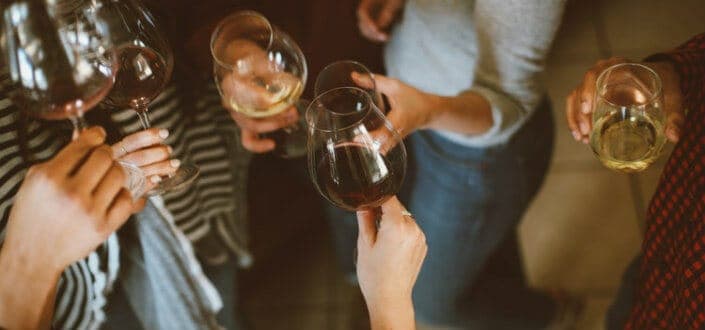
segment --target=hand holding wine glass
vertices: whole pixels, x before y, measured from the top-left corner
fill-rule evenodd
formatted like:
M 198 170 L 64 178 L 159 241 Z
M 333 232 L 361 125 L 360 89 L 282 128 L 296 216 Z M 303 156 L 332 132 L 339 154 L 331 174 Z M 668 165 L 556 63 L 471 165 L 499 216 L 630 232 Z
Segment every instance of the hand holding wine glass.
M 172 148 L 164 144 L 165 139 L 170 135 L 167 129 L 150 128 L 146 130 L 140 131 L 126 136 L 122 140 L 111 146 L 114 158 L 118 161 L 131 164 L 139 168 L 147 179 L 144 189 L 145 192 L 152 189 L 165 177 L 172 176 L 178 169 L 181 162 L 177 159 L 171 159 Z
M 110 0 L 94 0 L 95 6 L 101 7 L 107 19 L 112 49 L 119 64 L 114 86 L 103 102 L 108 105 L 117 108 L 131 108 L 136 112 L 145 131 L 151 127 L 148 114 L 148 106 L 163 90 L 169 81 L 173 70 L 173 52 L 167 40 L 158 27 L 155 20 L 144 5 L 135 0 L 114 1 Z M 187 163 L 178 163 L 179 168 L 172 174 L 159 181 L 157 185 L 147 192 L 150 196 L 184 188 L 191 184 L 198 176 L 199 170 L 197 166 Z
M 592 120 L 597 90 L 597 77 L 608 68 L 614 65 L 634 62 L 618 57 L 615 57 L 599 61 L 589 70 L 585 74 L 582 81 L 569 95 L 566 100 L 566 116 L 568 125 L 575 140 L 585 143 L 589 143 L 589 137 L 592 130 Z M 665 134 L 669 141 L 676 143 L 679 139 L 684 121 L 684 112 L 678 74 L 672 64 L 668 62 L 644 62 L 643 64 L 656 72 L 662 81 L 664 104 L 663 110 L 666 118 Z
M 427 251 L 425 236 L 423 232 L 396 197 L 392 197 L 381 205 L 379 212 L 368 210 L 357 212 L 359 234 L 357 244 L 357 273 L 361 290 L 365 298 L 373 328 L 413 329 L 414 325 L 414 313 L 412 301 L 412 291 Z
M 301 140 L 287 137 L 293 134 L 304 134 L 302 129 L 287 129 L 289 125 L 296 124 L 298 117 L 294 106 L 303 91 L 307 74 L 307 68 L 303 54 L 292 38 L 275 27 L 261 14 L 249 11 L 235 13 L 223 19 L 213 33 L 211 39 L 211 52 L 213 57 L 214 77 L 225 107 L 232 111 L 232 116 L 242 129 L 242 140 L 245 147 L 255 152 L 263 152 L 272 150 L 284 157 L 295 157 L 288 151 L 303 150 L 303 146 L 283 146 Z M 271 133 L 284 128 L 276 134 Z

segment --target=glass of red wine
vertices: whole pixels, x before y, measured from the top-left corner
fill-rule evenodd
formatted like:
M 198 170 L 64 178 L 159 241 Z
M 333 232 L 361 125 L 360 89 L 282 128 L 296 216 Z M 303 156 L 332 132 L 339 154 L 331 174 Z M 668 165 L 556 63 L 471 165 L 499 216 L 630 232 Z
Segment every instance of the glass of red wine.
M 306 118 L 309 128 L 308 151 L 308 162 L 310 175 L 314 184 L 321 195 L 338 207 L 351 211 L 377 208 L 392 196 L 398 193 L 405 175 L 407 154 L 402 139 L 370 97 L 369 93 L 357 87 L 341 87 L 324 92 L 313 101 L 306 112 Z
M 27 0 L 13 2 L 2 9 L 2 17 L 1 38 L 5 65 L 7 65 L 11 85 L 10 95 L 14 103 L 31 116 L 51 120 L 60 120 L 69 119 L 74 126 L 73 138 L 77 137 L 81 130 L 85 129 L 84 113 L 92 109 L 107 95 L 114 83 L 117 65 L 109 49 L 104 29 L 106 25 L 101 16 L 99 8 L 90 7 L 72 8 L 67 12 L 64 7 L 55 5 L 51 6 L 39 1 Z M 125 186 L 132 194 L 136 198 L 141 196 L 146 186 L 146 180 L 143 172 L 136 166 L 125 163 L 121 163 L 127 174 L 127 181 Z
M 340 60 L 332 63 L 326 66 L 317 76 L 314 86 L 314 95 L 318 96 L 325 92 L 336 88 L 345 87 L 356 87 L 362 89 L 368 93 L 377 107 L 385 113 L 385 106 L 382 94 L 377 91 L 374 75 L 365 65 L 359 62 L 351 60 Z
M 108 28 L 114 55 L 118 63 L 118 68 L 114 85 L 104 101 L 106 105 L 116 108 L 130 108 L 136 112 L 144 129 L 150 128 L 148 109 L 150 103 L 163 91 L 170 79 L 174 65 L 173 60 L 173 52 L 167 40 L 158 27 L 154 18 L 144 5 L 136 0 L 91 0 L 104 8 L 109 24 Z M 199 168 L 193 164 L 183 163 L 174 174 L 160 181 L 158 185 L 146 194 L 151 195 L 157 195 L 170 191 L 183 189 L 191 184 L 197 177 L 199 173 Z
M 302 51 L 293 39 L 285 33 L 271 24 L 263 15 L 253 11 L 242 11 L 229 15 L 220 22 L 211 36 L 211 52 L 213 59 L 215 82 L 224 102 L 231 110 L 253 118 L 263 118 L 280 114 L 294 106 L 303 92 L 307 77 L 307 65 Z M 294 127 L 287 127 L 274 132 L 262 134 L 262 137 L 273 139 L 277 146 L 273 153 L 285 158 L 292 158 L 305 155 L 305 131 Z M 286 146 L 297 142 L 298 146 Z M 301 136 L 290 136 L 297 134 Z

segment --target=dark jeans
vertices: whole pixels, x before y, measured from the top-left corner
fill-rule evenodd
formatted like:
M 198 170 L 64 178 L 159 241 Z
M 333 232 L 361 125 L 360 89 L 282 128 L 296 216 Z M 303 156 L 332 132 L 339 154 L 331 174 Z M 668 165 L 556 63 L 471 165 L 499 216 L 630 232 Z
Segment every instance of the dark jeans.
M 238 324 L 242 321 L 238 318 L 236 302 L 236 277 L 237 267 L 235 261 L 231 260 L 225 264 L 217 266 L 209 266 L 203 265 L 203 270 L 206 275 L 212 282 L 220 294 L 223 302 L 223 308 L 217 316 L 218 323 L 227 329 L 232 330 L 238 330 L 244 328 Z M 143 329 L 142 325 L 132 309 L 122 288 L 118 279 L 114 290 L 108 298 L 108 303 L 106 309 L 106 314 L 107 318 L 102 328 L 107 329 L 123 330 L 128 329 L 130 330 Z
M 516 227 L 530 202 L 542 183 L 551 158 L 554 129 L 551 108 L 547 101 L 541 106 L 507 144 L 483 148 L 472 148 L 456 144 L 431 131 L 416 132 L 406 141 L 409 154 L 409 169 L 400 197 L 425 232 L 430 249 L 414 290 L 414 303 L 419 320 L 430 325 L 488 329 L 531 329 L 544 327 L 553 315 L 554 305 L 550 299 L 527 288 L 524 281 L 516 245 Z M 333 229 L 338 255 L 345 273 L 354 274 L 352 255 L 357 233 L 355 219 L 351 214 L 329 207 L 327 211 Z M 488 266 L 492 255 L 498 256 L 492 263 L 500 266 Z M 508 247 L 509 253 L 500 252 Z
M 634 304 L 634 300 L 636 281 L 639 271 L 641 257 L 637 256 L 627 267 L 622 277 L 622 281 L 618 292 L 613 303 L 610 307 L 606 316 L 606 330 L 614 330 L 623 329 L 629 317 Z

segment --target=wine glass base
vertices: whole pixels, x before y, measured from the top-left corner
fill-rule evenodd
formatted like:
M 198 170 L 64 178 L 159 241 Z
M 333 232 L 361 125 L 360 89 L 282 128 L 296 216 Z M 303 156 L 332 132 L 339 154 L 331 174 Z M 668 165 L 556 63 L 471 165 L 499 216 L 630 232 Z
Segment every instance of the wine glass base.
M 145 194 L 148 196 L 153 196 L 184 189 L 191 185 L 200 174 L 200 170 L 197 166 L 190 164 L 183 164 L 179 168 L 173 175 L 163 179 L 158 185 Z

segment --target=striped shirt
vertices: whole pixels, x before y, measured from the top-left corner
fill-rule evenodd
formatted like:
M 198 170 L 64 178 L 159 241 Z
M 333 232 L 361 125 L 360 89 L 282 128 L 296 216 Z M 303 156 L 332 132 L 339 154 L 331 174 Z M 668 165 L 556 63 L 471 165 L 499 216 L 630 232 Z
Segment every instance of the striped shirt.
M 222 106 L 217 92 L 212 85 L 196 88 L 171 84 L 153 103 L 150 109 L 150 118 L 153 126 L 168 128 L 171 134 L 165 142 L 174 148 L 173 156 L 185 163 L 193 163 L 200 168 L 200 177 L 187 189 L 163 195 L 167 208 L 172 214 L 177 225 L 193 244 L 199 257 L 209 263 L 216 264 L 224 262 L 232 255 L 236 255 L 241 265 L 251 262 L 246 250 L 246 184 L 249 155 L 241 146 L 237 127 Z M 20 109 L 10 101 L 7 73 L 1 73 L 0 79 L 0 164 L 0 243 L 4 238 L 4 232 L 14 197 L 28 169 L 33 163 L 48 160 L 70 141 L 71 129 L 69 122 L 28 119 L 26 125 L 21 125 Z M 87 258 L 71 265 L 64 271 L 58 285 L 53 324 L 56 329 L 82 329 L 97 328 L 104 319 L 103 309 L 112 284 L 116 280 L 119 264 L 119 245 L 114 234 L 109 240 Z M 138 118 L 132 110 L 112 110 L 109 116 L 114 127 L 123 135 L 142 130 Z M 32 160 L 26 160 L 20 149 L 20 140 L 24 140 Z M 107 110 L 96 108 L 93 112 Z

